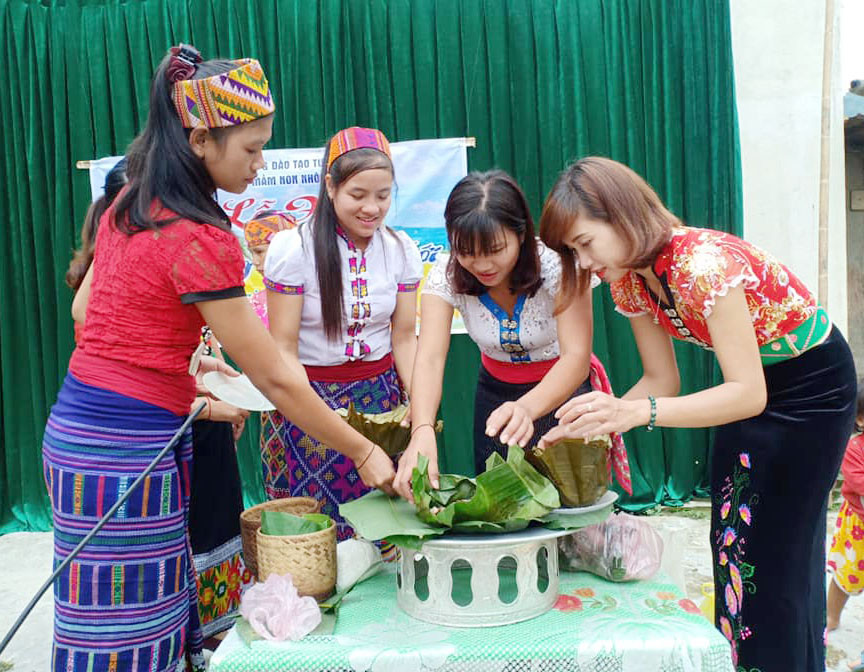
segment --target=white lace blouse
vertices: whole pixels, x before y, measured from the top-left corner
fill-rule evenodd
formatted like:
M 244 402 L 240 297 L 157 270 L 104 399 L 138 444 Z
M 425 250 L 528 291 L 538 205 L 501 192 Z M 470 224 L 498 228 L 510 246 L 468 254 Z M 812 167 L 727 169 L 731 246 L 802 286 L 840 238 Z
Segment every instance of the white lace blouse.
M 542 284 L 534 296 L 520 295 L 513 310 L 512 318 L 486 294 L 479 296 L 454 293 L 446 271 L 449 254 L 439 254 L 426 280 L 422 293 L 440 297 L 461 313 L 469 335 L 483 353 L 493 359 L 504 362 L 544 361 L 556 358 L 560 353 L 554 309 L 560 289 L 561 273 L 561 263 L 559 255 L 538 240 L 537 245 L 540 258 Z
M 313 366 L 333 366 L 356 360 L 376 361 L 391 352 L 391 319 L 395 309 L 397 292 L 415 292 L 424 272 L 417 244 L 404 232 L 378 229 L 365 250 L 359 250 L 341 232 L 337 239 L 342 261 L 343 304 L 347 313 L 339 341 L 329 341 L 324 333 L 320 293 L 310 225 L 302 225 L 297 228 L 280 232 L 273 238 L 265 260 L 264 283 L 269 290 L 285 294 L 304 295 L 298 342 L 298 353 L 301 364 Z

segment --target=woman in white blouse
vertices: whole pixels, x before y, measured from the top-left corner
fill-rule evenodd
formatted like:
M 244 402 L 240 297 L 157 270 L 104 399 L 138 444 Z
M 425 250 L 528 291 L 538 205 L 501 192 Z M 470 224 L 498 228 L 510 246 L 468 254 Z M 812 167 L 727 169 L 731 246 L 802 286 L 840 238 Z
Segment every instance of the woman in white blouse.
M 514 443 L 526 448 L 556 422 L 552 413 L 577 391 L 587 391 L 592 339 L 591 289 L 586 289 L 565 306 L 557 306 L 561 274 L 560 258 L 535 237 L 533 221 L 524 194 L 512 178 L 502 171 L 468 174 L 451 192 L 444 212 L 451 255 L 440 255 L 430 272 L 421 298 L 421 329 L 411 388 L 413 430 L 411 441 L 400 462 L 393 488 L 410 500 L 411 474 L 420 453 L 429 458 L 429 473 L 436 486 L 438 473 L 437 447 L 433 425 L 441 397 L 444 368 L 450 340 L 450 330 L 454 309 L 461 312 L 468 334 L 481 350 L 482 362 L 475 399 L 474 442 L 475 467 L 480 473 L 489 454 Z
M 361 412 L 374 413 L 389 411 L 403 399 L 402 384 L 409 386 L 416 348 L 415 326 L 417 285 L 423 274 L 418 247 L 406 234 L 389 229 L 383 223 L 390 206 L 394 175 L 388 142 L 380 131 L 353 127 L 339 132 L 329 141 L 324 155 L 320 193 L 312 221 L 274 236 L 265 263 L 264 272 L 271 332 L 280 348 L 299 357 L 313 387 L 331 408 L 346 408 L 350 402 Z M 270 497 L 311 496 L 323 501 L 323 512 L 336 519 L 340 541 L 354 534 L 338 513 L 338 505 L 366 493 L 372 485 L 389 491 L 395 473 L 390 458 L 377 445 L 357 463 L 313 439 L 295 425 L 286 422 L 284 433 L 285 453 L 283 460 L 268 456 L 266 487 Z

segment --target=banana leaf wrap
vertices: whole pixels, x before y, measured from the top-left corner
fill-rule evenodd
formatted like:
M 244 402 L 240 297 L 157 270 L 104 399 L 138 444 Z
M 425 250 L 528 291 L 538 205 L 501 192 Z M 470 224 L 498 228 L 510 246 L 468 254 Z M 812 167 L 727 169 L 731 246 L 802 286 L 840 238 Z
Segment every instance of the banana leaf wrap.
M 506 532 L 524 529 L 532 521 L 538 521 L 552 510 L 560 506 L 560 499 L 555 486 L 526 461 L 523 451 L 517 446 L 510 446 L 506 461 L 495 452 L 487 459 L 485 471 L 474 479 L 452 474 L 439 475 L 439 489 L 433 489 L 428 474 L 428 460 L 421 455 L 412 477 L 412 487 L 418 518 L 428 524 L 468 532 Z
M 541 473 L 553 483 L 557 489 L 564 507 L 583 507 L 596 503 L 608 489 L 608 458 L 611 447 L 611 437 L 607 435 L 598 435 L 586 441 L 581 439 L 566 439 L 541 451 L 530 451 L 525 458 Z
M 411 435 L 411 426 L 404 427 L 400 424 L 409 411 L 408 405 L 400 405 L 390 411 L 374 414 L 366 414 L 357 411 L 351 402 L 347 409 L 337 408 L 336 412 L 347 421 L 349 425 L 381 448 L 391 457 L 396 457 L 407 448 Z M 443 421 L 437 420 L 434 430 L 439 434 L 443 429 Z

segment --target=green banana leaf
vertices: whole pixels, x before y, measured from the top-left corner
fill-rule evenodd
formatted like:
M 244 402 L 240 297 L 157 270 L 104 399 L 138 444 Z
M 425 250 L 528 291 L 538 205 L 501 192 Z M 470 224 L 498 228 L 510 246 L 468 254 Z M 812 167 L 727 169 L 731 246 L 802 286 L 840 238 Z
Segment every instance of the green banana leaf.
M 339 512 L 353 528 L 357 536 L 373 541 L 385 539 L 398 546 L 415 549 L 419 549 L 425 540 L 436 537 L 446 532 L 446 528 L 430 525 L 420 520 L 413 505 L 402 498 L 392 498 L 379 490 L 374 490 L 359 498 L 339 505 Z
M 379 490 L 373 490 L 362 497 L 339 506 L 340 513 L 354 529 L 358 536 L 373 541 L 384 539 L 397 546 L 413 550 L 420 550 L 426 541 L 450 532 L 477 533 L 497 533 L 517 531 L 528 525 L 530 521 L 515 521 L 499 524 L 482 521 L 466 521 L 451 529 L 419 520 L 414 505 L 401 498 L 391 498 Z M 553 511 L 543 516 L 537 524 L 550 529 L 574 530 L 604 521 L 612 511 L 614 498 L 600 510 L 584 513 L 568 513 Z
M 560 495 L 562 505 L 566 507 L 582 507 L 594 504 L 608 489 L 608 472 L 607 461 L 611 446 L 611 437 L 607 435 L 598 435 L 587 440 L 577 439 L 566 439 L 541 451 L 535 449 L 526 455 L 526 459 L 541 473 L 554 484 Z
M 426 523 L 468 532 L 507 532 L 525 528 L 533 520 L 538 520 L 561 504 L 556 487 L 527 462 L 521 448 L 515 445 L 509 447 L 507 461 L 495 452 L 488 458 L 485 471 L 474 479 L 448 474 L 439 476 L 439 489 L 433 489 L 428 474 L 428 460 L 421 455 L 412 477 L 412 487 L 418 518 Z
M 374 414 L 366 414 L 357 411 L 351 402 L 347 409 L 337 408 L 336 412 L 347 421 L 350 426 L 381 447 L 389 456 L 394 457 L 404 451 L 410 441 L 411 433 L 411 426 L 404 427 L 400 424 L 406 416 L 409 410 L 408 405 L 400 405 L 390 411 Z M 434 430 L 439 433 L 443 430 L 443 421 L 437 420 Z
M 298 516 L 289 513 L 274 511 L 263 511 L 261 517 L 261 530 L 262 534 L 278 536 L 293 536 L 313 533 L 329 528 L 333 523 L 330 517 L 325 514 L 315 513 L 309 513 Z

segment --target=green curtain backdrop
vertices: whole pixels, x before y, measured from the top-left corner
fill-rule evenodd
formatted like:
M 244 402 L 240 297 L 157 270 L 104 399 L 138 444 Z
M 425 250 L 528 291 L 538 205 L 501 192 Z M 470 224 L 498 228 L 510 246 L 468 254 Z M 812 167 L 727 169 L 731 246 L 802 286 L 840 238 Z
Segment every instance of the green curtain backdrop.
M 180 41 L 195 43 L 206 57 L 258 57 L 270 77 L 278 107 L 271 147 L 317 146 L 338 128 L 356 124 L 381 128 L 392 140 L 475 135 L 478 148 L 469 151 L 470 169 L 503 168 L 523 185 L 536 214 L 557 173 L 574 157 L 599 153 L 626 162 L 648 179 L 676 213 L 693 225 L 741 231 L 741 201 L 728 2 L 715 0 L 303 0 L 0 0 L 0 48 L 6 67 L 6 94 L 0 98 L 0 185 L 3 207 L 0 313 L 0 394 L 3 452 L 0 464 L 0 531 L 49 528 L 50 510 L 43 483 L 40 452 L 44 422 L 64 375 L 72 348 L 71 295 L 61 281 L 90 197 L 87 172 L 74 169 L 77 160 L 122 153 L 145 120 L 150 76 L 168 47 Z M 682 502 L 704 487 L 708 431 L 634 431 L 627 437 L 635 492 L 625 503 L 636 510 L 661 502 Z M 457 471 L 470 471 L 469 442 L 478 354 L 465 336 L 454 338 L 445 381 L 444 467 Z M 627 321 L 614 313 L 607 288 L 595 290 L 595 350 L 606 364 L 617 393 L 639 378 L 640 367 Z M 685 393 L 718 379 L 711 357 L 691 347 L 677 349 Z M 252 421 L 238 452 L 249 502 L 261 499 L 256 423 Z

